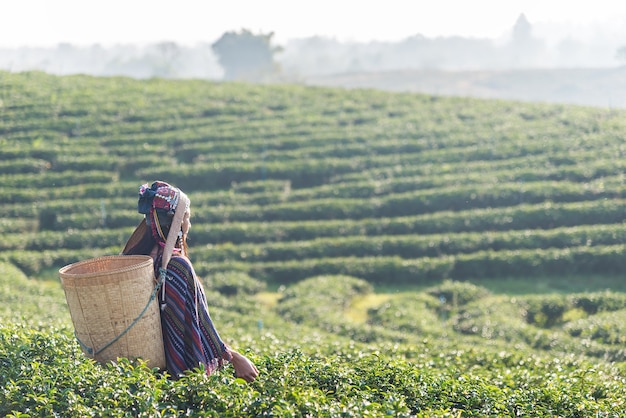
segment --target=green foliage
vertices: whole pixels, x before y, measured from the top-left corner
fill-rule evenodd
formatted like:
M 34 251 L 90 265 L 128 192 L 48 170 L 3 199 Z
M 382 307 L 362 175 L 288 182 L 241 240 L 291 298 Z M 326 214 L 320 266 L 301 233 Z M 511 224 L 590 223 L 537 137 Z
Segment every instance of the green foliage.
M 253 276 L 268 282 L 279 283 L 290 283 L 301 280 L 312 275 L 347 275 L 357 277 L 376 284 L 421 284 L 436 280 L 440 280 L 448 275 L 453 265 L 452 257 L 405 259 L 398 257 L 329 257 L 325 258 L 261 263 L 247 263 L 239 266 Z M 200 265 L 200 270 L 208 273 L 213 269 L 221 270 L 220 264 L 215 263 L 210 265 Z M 230 268 L 231 264 L 225 264 L 225 268 Z
M 463 282 L 458 282 L 449 280 L 445 280 L 439 285 L 427 289 L 427 293 L 439 299 L 440 303 L 451 305 L 455 307 L 458 306 L 487 297 L 492 293 L 489 290 L 471 283 Z
M 218 83 L 196 80 L 129 79 L 0 72 L 3 88 L 0 112 L 0 197 L 3 202 L 0 254 L 0 414 L 10 416 L 471 416 L 621 416 L 626 408 L 623 291 L 625 214 L 624 112 L 617 110 L 299 86 Z M 137 361 L 100 365 L 85 358 L 72 336 L 71 322 L 56 273 L 61 266 L 88 258 L 118 253 L 140 218 L 135 199 L 139 185 L 159 178 L 185 189 L 192 201 L 191 259 L 205 285 L 213 319 L 227 341 L 250 356 L 263 374 L 251 385 L 234 378 L 230 366 L 208 377 L 199 369 L 175 381 Z M 556 289 L 543 279 L 556 277 L 559 293 L 530 295 L 531 291 Z M 614 278 L 607 291 L 602 276 Z M 524 290 L 507 295 L 506 287 Z
M 588 314 L 595 314 L 599 312 L 622 310 L 626 305 L 626 294 L 618 292 L 608 291 L 598 292 L 580 294 L 574 294 L 568 298 L 570 305 L 581 309 Z
M 373 291 L 373 287 L 367 282 L 350 276 L 330 275 L 313 277 L 299 282 L 284 292 L 279 302 L 278 313 L 289 320 L 299 323 L 317 324 L 336 321 L 343 316 L 342 310 L 346 309 L 352 299 L 358 295 L 364 295 Z M 303 300 L 309 299 L 307 304 L 303 306 Z
M 64 298 L 64 294 L 59 285 L 30 279 L 19 269 L 10 263 L 0 262 L 0 317 L 3 323 L 9 324 L 13 323 L 45 324 L 68 325 L 70 320 Z
M 524 310 L 517 304 L 515 299 L 504 297 L 499 297 L 495 298 L 483 299 L 468 304 L 453 312 L 454 315 L 450 318 L 451 323 L 455 331 L 466 335 L 475 335 L 487 340 L 499 339 L 510 343 L 532 343 L 525 340 L 523 336 L 532 334 L 523 318 Z
M 441 309 L 441 307 L 437 299 L 425 294 L 420 293 L 418 294 L 403 294 L 393 298 L 380 305 L 368 309 L 368 323 L 375 326 L 379 326 L 390 330 L 417 335 L 427 335 L 430 337 L 442 337 L 449 329 L 444 323 L 446 315 Z
M 83 248 L 99 246 L 98 254 L 109 251 L 139 220 L 132 198 L 140 183 L 160 178 L 184 188 L 193 200 L 195 226 L 190 240 L 196 261 L 206 264 L 205 271 L 242 270 L 256 280 L 287 283 L 317 274 L 347 274 L 374 282 L 411 283 L 434 279 L 515 276 L 526 271 L 544 275 L 593 273 L 612 274 L 623 270 L 619 245 L 623 243 L 624 163 L 620 132 L 625 128 L 620 112 L 551 105 L 527 104 L 353 90 L 347 91 L 299 86 L 266 86 L 198 81 L 108 79 L 78 76 L 58 77 L 34 73 L 1 75 L 7 88 L 2 107 L 0 178 L 14 187 L 0 189 L 6 216 L 13 221 L 0 224 L 4 231 L 29 234 L 7 238 L 1 255 L 31 273 L 71 260 L 63 251 L 75 251 L 75 260 L 84 256 Z M 302 260 L 302 269 L 289 263 Z
M 234 378 L 225 369 L 207 378 L 199 368 L 175 382 L 141 364 L 122 359 L 116 363 L 102 366 L 83 358 L 69 338 L 60 334 L 3 326 L 0 330 L 1 385 L 0 412 L 8 416 L 38 415 L 49 416 L 60 415 L 74 417 L 89 415 L 124 416 L 314 416 L 442 416 L 588 416 L 598 414 L 619 416 L 623 407 L 624 390 L 618 371 L 569 358 L 553 359 L 512 351 L 478 353 L 469 351 L 442 353 L 430 360 L 419 360 L 413 363 L 348 348 L 337 354 L 324 357 L 308 354 L 301 350 L 289 350 L 264 357 L 252 357 L 263 372 L 262 376 L 250 386 Z
M 206 288 L 216 291 L 221 294 L 229 296 L 244 294 L 251 295 L 262 291 L 266 289 L 266 283 L 254 279 L 242 272 L 219 272 L 204 278 L 204 284 Z
M 2 276 L 10 286 L 12 298 L 2 300 L 13 311 L 34 312 L 44 304 L 48 316 L 28 315 L 21 326 L 4 322 L 0 329 L 0 413 L 5 415 L 122 416 L 345 416 L 546 416 L 586 416 L 596 413 L 617 415 L 624 405 L 623 371 L 602 358 L 619 358 L 624 308 L 606 313 L 599 300 L 617 308 L 621 293 L 607 293 L 514 298 L 493 295 L 479 286 L 464 282 L 446 282 L 421 292 L 390 295 L 376 308 L 369 309 L 366 324 L 345 319 L 354 302 L 375 294 L 371 285 L 363 280 L 344 276 L 313 277 L 283 289 L 274 313 L 289 320 L 278 320 L 267 309 L 251 309 L 245 292 L 219 300 L 212 289 L 208 293 L 214 320 L 242 345 L 250 346 L 246 353 L 261 370 L 261 376 L 251 385 L 233 377 L 230 365 L 208 377 L 198 368 L 179 380 L 169 380 L 166 375 L 146 367 L 143 362 L 121 359 L 115 364 L 100 365 L 84 357 L 67 326 L 67 313 L 51 310 L 51 300 L 61 306 L 60 286 L 31 281 L 7 264 Z M 525 320 L 524 310 L 531 306 L 576 305 L 580 300 L 594 300 L 600 313 L 571 321 L 550 336 Z M 449 317 L 441 316 L 439 293 L 459 292 L 459 309 Z M 39 292 L 44 288 L 54 290 L 52 300 Z M 261 330 L 251 318 L 264 318 L 265 326 Z M 50 325 L 56 319 L 66 318 L 60 329 Z
M 58 266 L 63 266 L 83 260 L 106 255 L 112 255 L 119 254 L 122 248 L 121 244 L 120 246 L 101 248 L 82 248 L 77 250 L 65 249 L 54 251 L 50 250 L 40 251 L 25 251 L 21 250 L 7 251 L 0 254 L 0 260 L 10 262 L 21 269 L 24 273 L 30 276 L 36 275 L 46 269 L 53 268 L 58 269 Z
M 626 354 L 621 347 L 614 346 L 621 339 L 616 335 L 622 330 L 603 318 L 619 318 L 624 312 L 624 304 L 618 311 L 594 315 L 586 312 L 575 303 L 578 298 L 594 298 L 594 293 L 562 295 L 557 294 L 531 295 L 520 297 L 498 296 L 474 301 L 455 311 L 449 321 L 454 330 L 463 334 L 477 336 L 487 340 L 502 340 L 519 347 L 526 346 L 536 349 L 562 353 L 577 353 L 592 357 L 609 359 L 623 363 Z M 582 327 L 588 326 L 591 331 L 599 324 L 605 324 L 604 340 L 597 332 L 583 332 Z M 623 294 L 615 294 L 614 297 L 621 299 Z
M 565 298 L 561 295 L 541 296 L 537 296 L 533 298 L 527 298 L 524 306 L 526 319 L 529 323 L 538 325 L 544 327 L 550 327 L 563 322 L 567 318 L 567 314 L 573 310 L 577 310 L 581 311 L 581 315 L 593 315 L 599 312 L 611 312 L 621 310 L 626 306 L 626 294 L 606 291 L 604 292 L 599 292 L 579 294 L 572 294 Z
M 525 314 L 527 322 L 542 327 L 549 328 L 561 323 L 563 319 L 564 315 L 568 308 L 568 304 L 566 299 L 559 295 L 552 295 L 548 296 L 541 296 L 527 299 L 525 308 L 526 310 Z

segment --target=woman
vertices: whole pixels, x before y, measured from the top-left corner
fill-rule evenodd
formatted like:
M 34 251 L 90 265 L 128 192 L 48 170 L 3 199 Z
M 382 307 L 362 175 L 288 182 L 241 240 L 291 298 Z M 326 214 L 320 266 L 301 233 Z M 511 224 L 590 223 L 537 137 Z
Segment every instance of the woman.
M 159 299 L 161 307 L 161 319 L 166 360 L 168 372 L 173 378 L 177 378 L 187 370 L 203 365 L 209 374 L 222 366 L 226 360 L 233 365 L 236 376 L 251 383 L 258 375 L 258 370 L 248 358 L 227 346 L 221 339 L 211 320 L 204 290 L 187 255 L 186 239 L 190 228 L 190 203 L 188 198 L 181 190 L 161 181 L 156 181 L 151 185 L 145 184 L 140 187 L 139 193 L 138 212 L 146 215 L 127 243 L 123 251 L 124 255 L 151 255 L 154 261 L 155 274 L 161 283 Z

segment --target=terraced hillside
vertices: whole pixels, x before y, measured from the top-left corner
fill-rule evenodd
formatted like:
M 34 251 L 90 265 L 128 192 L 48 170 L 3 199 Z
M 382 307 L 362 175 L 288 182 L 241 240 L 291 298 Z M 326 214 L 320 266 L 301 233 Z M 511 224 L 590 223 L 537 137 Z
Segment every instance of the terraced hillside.
M 448 278 L 518 277 L 529 280 L 544 275 L 615 274 L 625 271 L 625 112 L 596 108 L 435 97 L 423 95 L 294 86 L 262 86 L 194 81 L 135 80 L 122 78 L 56 77 L 39 73 L 0 73 L 0 171 L 2 207 L 0 257 L 32 275 L 92 256 L 118 253 L 141 216 L 135 211 L 138 185 L 160 178 L 187 190 L 192 202 L 191 254 L 201 275 L 222 271 L 240 271 L 268 283 L 283 284 L 322 274 L 341 274 L 362 278 L 376 284 L 425 284 Z
M 626 396 L 626 320 L 624 173 L 626 113 L 602 109 L 434 97 L 422 95 L 293 86 L 260 86 L 192 81 L 134 80 L 121 78 L 55 77 L 40 73 L 0 74 L 0 233 L 0 416 L 277 416 L 364 417 L 623 416 Z M 262 372 L 252 385 L 234 378 L 230 365 L 207 378 L 199 368 L 176 381 L 132 358 L 101 366 L 85 357 L 76 341 L 56 269 L 89 257 L 118 253 L 141 216 L 135 211 L 138 186 L 159 178 L 183 188 L 192 199 L 191 257 L 206 286 L 212 317 L 228 343 L 246 352 Z M 563 289 L 550 287 L 556 278 Z

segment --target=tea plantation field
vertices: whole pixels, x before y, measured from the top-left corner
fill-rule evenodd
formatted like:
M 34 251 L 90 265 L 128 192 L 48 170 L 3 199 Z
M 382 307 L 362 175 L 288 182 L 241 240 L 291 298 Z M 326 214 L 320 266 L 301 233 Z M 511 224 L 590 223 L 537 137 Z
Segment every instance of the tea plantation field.
M 0 414 L 8 416 L 241 416 L 592 417 L 626 417 L 626 211 L 625 158 L 626 112 L 607 109 L 314 87 L 92 77 L 0 72 L 0 233 Z M 102 366 L 86 359 L 78 347 L 57 272 L 60 267 L 83 259 L 118 253 L 141 217 L 136 211 L 137 187 L 160 178 L 184 189 L 192 201 L 191 258 L 205 285 L 213 317 L 224 339 L 255 361 L 262 374 L 251 385 L 234 378 L 230 366 L 207 378 L 200 369 L 175 382 L 136 359 Z

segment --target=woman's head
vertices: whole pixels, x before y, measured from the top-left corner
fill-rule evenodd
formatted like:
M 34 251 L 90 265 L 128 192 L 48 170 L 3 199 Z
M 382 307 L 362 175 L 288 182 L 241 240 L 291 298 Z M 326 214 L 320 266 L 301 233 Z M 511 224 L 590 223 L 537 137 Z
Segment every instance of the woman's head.
M 174 248 L 180 248 L 186 256 L 187 251 L 186 244 L 186 239 L 190 226 L 190 202 L 186 195 L 179 189 L 163 181 L 155 181 L 150 185 L 146 183 L 139 188 L 138 212 L 146 216 L 133 235 L 137 234 L 142 236 L 134 238 L 135 243 L 131 243 L 133 237 L 129 240 L 124 251 L 125 254 L 148 254 L 155 244 L 159 244 L 166 254 L 170 254 Z
M 144 184 L 140 187 L 139 191 L 138 212 L 145 215 L 146 222 L 150 227 L 154 239 L 158 242 L 166 242 L 168 237 L 168 232 L 172 226 L 172 223 L 176 220 L 174 227 L 177 229 L 176 234 L 186 235 L 190 227 L 189 218 L 190 207 L 188 198 L 181 190 L 165 182 L 159 181 L 155 181 L 150 185 Z

